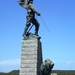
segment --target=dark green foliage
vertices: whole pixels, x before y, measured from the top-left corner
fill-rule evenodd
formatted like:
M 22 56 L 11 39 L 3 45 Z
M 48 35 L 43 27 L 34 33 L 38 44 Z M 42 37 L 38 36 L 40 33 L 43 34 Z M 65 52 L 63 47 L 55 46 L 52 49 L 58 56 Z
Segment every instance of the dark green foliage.
M 57 73 L 57 75 L 75 75 L 75 70 L 53 70 L 52 73 Z
M 57 75 L 75 75 L 75 70 L 52 70 L 52 73 L 57 73 Z M 19 70 L 14 70 L 8 73 L 0 73 L 0 75 L 19 75 Z
M 19 70 L 14 70 L 8 73 L 0 73 L 0 75 L 19 75 Z

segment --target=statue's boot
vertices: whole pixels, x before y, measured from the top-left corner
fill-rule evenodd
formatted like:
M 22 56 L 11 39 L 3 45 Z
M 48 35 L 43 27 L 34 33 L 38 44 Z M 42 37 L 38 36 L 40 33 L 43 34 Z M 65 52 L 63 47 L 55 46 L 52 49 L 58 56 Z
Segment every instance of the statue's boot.
M 27 25 L 24 30 L 24 32 L 22 36 L 25 37 L 28 29 Z
M 35 35 L 38 36 L 38 34 L 39 26 L 36 26 L 35 31 Z

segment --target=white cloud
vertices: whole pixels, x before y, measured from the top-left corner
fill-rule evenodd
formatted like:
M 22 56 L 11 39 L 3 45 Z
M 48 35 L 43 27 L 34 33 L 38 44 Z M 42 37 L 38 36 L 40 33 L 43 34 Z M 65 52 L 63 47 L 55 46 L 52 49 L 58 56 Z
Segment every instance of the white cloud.
M 10 59 L 6 60 L 0 61 L 0 65 L 19 65 L 20 63 L 20 59 Z
M 75 61 L 66 61 L 67 64 L 71 64 L 75 63 Z
M 53 61 L 54 63 L 55 64 L 53 69 L 64 70 L 75 70 L 75 66 L 74 68 L 75 64 L 75 59 L 74 61 L 66 60 L 67 61 L 63 60 L 64 61 L 60 60 L 58 61 Z
M 71 64 L 75 63 L 75 61 L 54 61 L 54 63 L 62 63 L 70 65 Z

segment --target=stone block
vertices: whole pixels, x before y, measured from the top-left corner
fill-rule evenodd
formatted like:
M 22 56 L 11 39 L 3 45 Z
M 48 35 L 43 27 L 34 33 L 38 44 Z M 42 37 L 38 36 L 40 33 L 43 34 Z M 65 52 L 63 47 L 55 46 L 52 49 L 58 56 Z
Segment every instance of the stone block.
M 21 58 L 20 71 L 19 75 L 39 75 L 40 67 L 40 66 L 42 62 L 42 50 L 41 46 L 42 48 L 41 44 L 40 39 L 33 37 L 35 38 L 31 37 L 30 38 L 23 40 L 22 41 L 22 45 Z

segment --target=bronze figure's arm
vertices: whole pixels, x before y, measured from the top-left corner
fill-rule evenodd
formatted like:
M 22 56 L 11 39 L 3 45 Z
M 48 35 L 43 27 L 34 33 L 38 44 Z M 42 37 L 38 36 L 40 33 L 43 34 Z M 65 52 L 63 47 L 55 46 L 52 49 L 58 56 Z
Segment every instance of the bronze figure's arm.
M 33 5 L 34 4 L 29 4 L 30 8 L 39 16 L 41 15 L 36 9 Z

